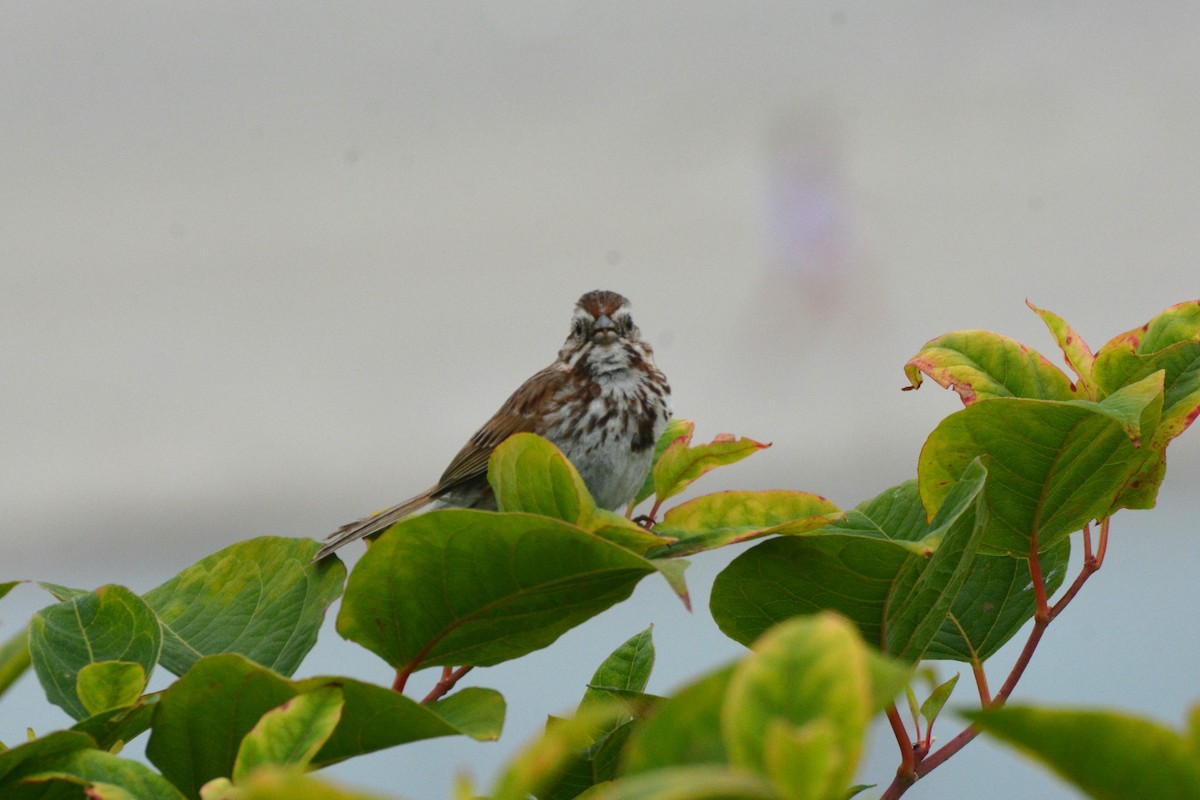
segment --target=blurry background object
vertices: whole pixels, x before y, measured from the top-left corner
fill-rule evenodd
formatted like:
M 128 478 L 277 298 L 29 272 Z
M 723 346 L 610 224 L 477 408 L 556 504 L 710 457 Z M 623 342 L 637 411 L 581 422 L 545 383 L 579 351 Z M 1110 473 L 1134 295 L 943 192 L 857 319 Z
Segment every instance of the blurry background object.
M 991 328 L 1051 354 L 1054 346 L 1024 298 L 1066 316 L 1094 347 L 1176 302 L 1199 296 L 1200 8 L 1187 4 L 1062 3 L 1025 6 L 787 2 L 729 4 L 407 3 L 6 4 L 0 48 L 0 579 L 31 578 L 90 588 L 112 581 L 142 592 L 229 543 L 262 533 L 314 537 L 427 484 L 427 465 L 445 462 L 512 389 L 511 379 L 550 363 L 573 300 L 594 287 L 625 293 L 672 386 L 678 415 L 697 420 L 701 440 L 724 430 L 775 443 L 770 451 L 718 474 L 732 488 L 801 488 L 850 506 L 912 476 L 924 436 L 959 403 L 933 388 L 902 395 L 902 365 L 927 339 L 961 327 Z M 1143 624 L 1200 603 L 1200 587 L 1178 566 L 1200 561 L 1195 515 L 1200 436 L 1178 441 L 1157 510 L 1116 521 L 1107 566 L 1043 643 L 1020 697 L 1124 707 L 1171 723 L 1197 697 L 1195 631 Z M 653 621 L 659 662 L 649 691 L 664 693 L 739 651 L 707 618 L 706 597 L 719 557 L 690 568 L 696 613 L 688 617 L 664 588 L 647 581 L 629 601 L 518 664 L 472 672 L 470 682 L 503 690 L 511 712 L 500 744 L 439 740 L 382 752 L 333 777 L 421 800 L 448 796 L 455 768 L 468 764 L 480 782 L 552 714 L 573 707 L 599 660 Z M 1054 778 L 980 741 L 919 787 L 922 800 L 1063 796 Z M 0 741 L 68 724 L 29 678 L 2 702 Z M 338 638 L 331 628 L 299 674 L 338 672 L 389 681 L 381 662 Z M 0 602 L 0 637 L 9 635 L 50 596 L 24 585 Z M 884 732 L 863 777 L 878 781 L 895 769 L 894 742 Z M 1147 681 L 1147 653 L 1168 653 Z

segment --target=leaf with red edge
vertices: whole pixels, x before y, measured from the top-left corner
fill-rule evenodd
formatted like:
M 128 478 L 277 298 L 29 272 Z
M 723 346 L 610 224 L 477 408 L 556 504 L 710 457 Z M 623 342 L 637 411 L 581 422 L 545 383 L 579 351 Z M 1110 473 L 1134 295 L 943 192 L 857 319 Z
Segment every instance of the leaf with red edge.
M 1096 354 L 1095 373 L 1098 386 L 1104 395 L 1113 393 L 1152 374 L 1160 369 L 1164 370 L 1164 402 L 1162 416 L 1151 442 L 1161 447 L 1184 431 L 1200 414 L 1200 301 L 1191 301 L 1170 307 L 1140 327 L 1119 335 L 1103 346 Z
M 666 448 L 652 470 L 656 497 L 659 503 L 680 492 L 705 473 L 715 468 L 737 462 L 772 445 L 729 434 L 719 434 L 711 443 L 691 446 L 692 433 L 690 429 L 686 434 L 678 438 Z
M 919 388 L 923 381 L 922 372 L 943 387 L 954 390 L 967 406 L 979 400 L 1007 397 L 1053 400 L 1072 400 L 1078 397 L 1068 377 L 1039 353 L 1005 336 L 987 330 L 968 330 L 949 333 L 928 342 L 906 364 L 904 369 L 913 389 Z
M 922 502 L 929 513 L 936 511 L 965 469 L 978 457 L 987 457 L 989 476 L 987 499 L 992 515 L 982 548 L 989 554 L 1028 555 L 1033 540 L 1041 553 L 1091 520 L 1107 517 L 1127 482 L 1143 468 L 1145 450 L 1135 443 L 1144 436 L 1144 425 L 1156 425 L 1162 401 L 1162 376 L 1159 372 L 1099 402 L 1081 400 L 1065 402 L 1009 398 L 974 404 L 945 418 L 930 435 L 919 456 L 918 475 Z
M 727 491 L 704 495 L 670 509 L 655 529 L 656 534 L 674 537 L 677 541 L 649 554 L 656 558 L 681 556 L 773 534 L 798 534 L 817 528 L 843 516 L 837 505 L 820 496 L 800 491 L 773 490 L 769 491 Z
M 658 462 L 667 448 L 678 439 L 686 438 L 689 442 L 696 424 L 691 420 L 683 419 L 671 419 L 657 441 L 651 469 L 648 473 L 642 487 L 630 504 L 629 512 L 644 500 L 655 494 L 654 467 Z
M 1143 325 L 1114 337 L 1097 352 L 1094 367 L 1097 389 L 1101 396 L 1112 394 L 1161 370 L 1164 390 L 1161 417 L 1153 427 L 1143 420 L 1142 467 L 1132 476 L 1113 508 L 1148 508 L 1154 506 L 1157 490 L 1165 472 L 1167 446 L 1200 416 L 1200 301 L 1190 301 L 1170 307 Z
M 1093 368 L 1094 356 L 1090 348 L 1078 333 L 1059 316 L 1048 310 L 1040 308 L 1027 299 L 1025 304 L 1043 320 L 1062 352 L 1065 360 L 1077 376 L 1076 386 L 1087 399 L 1097 399 L 1096 387 L 1093 378 Z

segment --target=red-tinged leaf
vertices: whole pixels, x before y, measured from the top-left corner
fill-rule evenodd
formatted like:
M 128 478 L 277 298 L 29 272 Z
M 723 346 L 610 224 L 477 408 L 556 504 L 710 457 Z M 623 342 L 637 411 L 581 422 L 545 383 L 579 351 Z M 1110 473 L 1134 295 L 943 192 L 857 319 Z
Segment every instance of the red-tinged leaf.
M 787 490 L 759 491 L 727 491 L 705 495 L 670 509 L 655 530 L 657 534 L 679 539 L 651 555 L 659 558 L 685 555 L 772 534 L 798 534 L 813 530 L 841 517 L 842 513 L 835 504 L 815 494 Z
M 1170 442 L 1185 431 L 1200 414 L 1200 301 L 1191 301 L 1170 307 L 1141 326 L 1114 337 L 1097 352 L 1093 370 L 1099 396 L 1115 395 L 1161 370 L 1163 390 L 1161 417 L 1156 420 L 1142 420 L 1141 465 L 1114 504 L 1114 508 L 1148 508 L 1154 505 L 1156 493 L 1165 471 L 1166 449 Z
M 942 386 L 958 393 L 964 405 L 970 405 L 978 400 L 1007 397 L 1054 400 L 1072 400 L 1078 397 L 1068 377 L 1039 353 L 1007 337 L 986 330 L 969 330 L 949 333 L 928 342 L 906 364 L 904 369 L 912 388 L 920 388 L 923 373 Z
M 660 436 L 656 444 L 651 470 L 647 475 L 642 487 L 630 504 L 627 516 L 632 515 L 632 509 L 646 499 L 655 494 L 654 468 L 667 448 L 678 439 L 685 439 L 689 442 L 696 424 L 691 420 L 681 419 L 672 419 L 668 423 L 664 431 Z
M 735 437 L 731 434 L 720 434 L 710 443 L 691 447 L 691 430 L 686 435 L 679 437 L 666 448 L 653 469 L 655 493 L 659 503 L 680 492 L 705 473 L 718 467 L 737 462 L 763 449 L 770 447 L 770 443 L 763 443 L 751 439 Z
M 1094 356 L 1090 348 L 1078 333 L 1060 317 L 1052 312 L 1041 308 L 1026 300 L 1027 306 L 1043 320 L 1062 352 L 1066 362 L 1077 376 L 1076 386 L 1087 399 L 1097 400 L 1096 386 L 1092 377 Z
M 1104 395 L 1111 394 L 1160 370 L 1164 371 L 1164 400 L 1162 417 L 1150 443 L 1161 451 L 1170 440 L 1181 434 L 1200 414 L 1200 301 L 1191 301 L 1170 307 L 1140 327 L 1114 337 L 1097 352 L 1094 370 L 1099 391 Z

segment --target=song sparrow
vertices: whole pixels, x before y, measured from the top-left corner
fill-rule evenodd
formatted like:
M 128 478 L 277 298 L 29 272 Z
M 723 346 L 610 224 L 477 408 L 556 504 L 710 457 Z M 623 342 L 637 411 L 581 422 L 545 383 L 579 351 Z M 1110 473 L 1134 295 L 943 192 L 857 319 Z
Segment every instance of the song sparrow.
M 388 509 L 342 527 L 330 535 L 314 560 L 320 560 L 347 543 L 382 531 L 400 519 L 426 506 L 496 509 L 495 499 L 486 477 L 491 451 L 512 434 L 531 431 L 553 442 L 573 463 L 599 506 L 615 511 L 628 503 L 642 485 L 650 467 L 655 444 L 671 415 L 669 383 L 654 362 L 651 346 L 642 340 L 632 319 L 627 299 L 614 292 L 597 290 L 583 295 L 575 305 L 570 332 L 555 362 L 526 380 L 455 456 L 435 486 Z

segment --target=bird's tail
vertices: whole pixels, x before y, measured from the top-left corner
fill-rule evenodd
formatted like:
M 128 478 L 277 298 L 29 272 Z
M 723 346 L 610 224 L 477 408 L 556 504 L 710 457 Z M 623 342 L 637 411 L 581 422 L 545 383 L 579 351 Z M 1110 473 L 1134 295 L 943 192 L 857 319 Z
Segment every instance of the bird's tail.
M 434 493 L 437 487 L 432 487 L 424 492 L 387 509 L 378 512 L 360 520 L 344 525 L 326 537 L 326 542 L 314 557 L 313 562 L 323 559 L 347 543 L 381 532 L 399 520 L 411 514 L 434 500 Z

